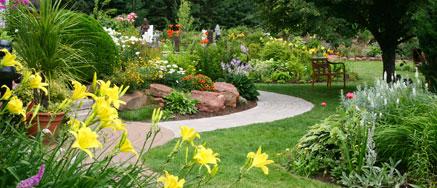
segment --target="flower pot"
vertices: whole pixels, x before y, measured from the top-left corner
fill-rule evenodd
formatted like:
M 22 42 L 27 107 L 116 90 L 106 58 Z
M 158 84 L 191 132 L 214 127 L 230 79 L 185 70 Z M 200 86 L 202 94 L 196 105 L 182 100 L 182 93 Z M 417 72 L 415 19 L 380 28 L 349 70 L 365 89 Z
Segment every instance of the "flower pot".
M 4 85 L 9 86 L 7 87 L 12 88 L 12 84 L 14 80 L 16 80 L 19 76 L 17 75 L 15 67 L 5 66 L 7 67 L 1 67 L 0 70 L 0 87 Z M 2 93 L 3 93 L 5 89 L 3 87 L 0 91 Z
M 12 41 L 4 40 L 0 40 L 0 49 L 6 48 L 4 49 L 7 49 L 11 54 L 12 52 Z
M 30 126 L 27 131 L 29 135 L 35 136 L 38 132 L 40 130 L 47 129 L 51 131 L 53 135 L 54 134 L 56 133 L 57 128 L 60 124 L 65 116 L 65 112 L 63 112 L 55 114 L 51 113 L 39 113 L 31 120 L 32 115 L 33 117 L 33 113 L 28 113 L 27 116 L 27 121 L 30 125 Z

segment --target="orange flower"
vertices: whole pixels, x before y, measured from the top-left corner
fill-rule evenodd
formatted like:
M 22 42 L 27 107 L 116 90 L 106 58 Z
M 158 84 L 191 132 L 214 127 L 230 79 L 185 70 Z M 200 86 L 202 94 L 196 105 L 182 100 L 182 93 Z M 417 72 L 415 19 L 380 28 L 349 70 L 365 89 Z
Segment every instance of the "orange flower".
M 207 39 L 203 39 L 203 41 L 202 39 L 200 43 L 203 44 L 208 44 L 209 40 Z
M 169 29 L 168 31 L 167 29 L 167 36 L 170 38 L 174 37 L 173 36 L 173 30 Z

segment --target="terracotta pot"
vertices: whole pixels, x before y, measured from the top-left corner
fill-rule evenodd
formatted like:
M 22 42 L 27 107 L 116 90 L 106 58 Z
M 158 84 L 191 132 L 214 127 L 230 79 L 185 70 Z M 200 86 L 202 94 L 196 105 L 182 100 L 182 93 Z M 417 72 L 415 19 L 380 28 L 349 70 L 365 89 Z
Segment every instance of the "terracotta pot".
M 33 115 L 33 113 L 28 113 L 27 116 L 27 120 L 31 125 L 27 130 L 29 135 L 35 136 L 38 132 L 39 130 L 48 129 L 54 134 L 55 134 L 58 126 L 62 121 L 66 113 L 62 112 L 57 114 L 49 113 L 38 113 L 31 122 L 31 120 L 30 120 Z

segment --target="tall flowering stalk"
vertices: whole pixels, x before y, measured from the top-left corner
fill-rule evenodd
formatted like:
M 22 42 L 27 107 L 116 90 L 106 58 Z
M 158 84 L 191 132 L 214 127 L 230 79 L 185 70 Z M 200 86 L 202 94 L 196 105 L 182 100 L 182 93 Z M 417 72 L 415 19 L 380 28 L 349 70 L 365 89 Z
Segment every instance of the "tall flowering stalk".
M 16 187 L 19 188 L 32 188 L 38 186 L 44 174 L 45 168 L 45 166 L 46 165 L 42 164 L 39 169 L 37 174 L 27 179 L 20 181 Z
M 232 59 L 231 62 L 227 63 L 221 63 L 222 69 L 227 73 L 233 75 L 243 74 L 244 75 L 248 75 L 252 68 L 250 64 L 240 61 L 242 60 L 236 59 Z

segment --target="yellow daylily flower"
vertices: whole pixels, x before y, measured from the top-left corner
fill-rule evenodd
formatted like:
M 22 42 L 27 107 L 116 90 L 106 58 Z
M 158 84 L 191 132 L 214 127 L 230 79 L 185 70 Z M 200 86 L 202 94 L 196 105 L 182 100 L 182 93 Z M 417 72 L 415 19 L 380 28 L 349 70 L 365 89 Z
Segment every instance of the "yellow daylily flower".
M 23 107 L 23 102 L 15 96 L 10 99 L 11 100 L 7 103 L 6 107 L 10 113 L 18 115 L 22 115 L 25 120 L 26 115 L 25 114 L 25 109 Z
M 208 171 L 208 173 L 211 173 L 211 169 L 209 165 L 207 164 L 217 165 L 217 162 L 221 160 L 218 158 L 218 154 L 213 152 L 213 150 L 209 148 L 205 148 L 205 147 L 201 145 L 197 147 L 197 151 L 193 159 L 199 164 L 206 167 Z
M 95 99 L 95 103 L 93 107 L 93 109 L 97 115 L 100 119 L 100 121 L 104 122 L 113 121 L 113 120 L 118 118 L 118 114 L 117 110 L 111 107 L 109 102 L 104 98 L 103 97 L 99 97 Z
M 120 131 L 124 131 L 126 130 L 126 126 L 121 119 L 117 118 L 118 119 L 114 119 L 111 124 L 107 124 L 102 127 L 105 128 L 114 128 L 112 129 Z
M 3 95 L 0 99 L 1 100 L 7 100 L 12 96 L 12 92 L 9 87 L 8 87 L 5 85 L 4 85 L 0 88 L 5 88 L 6 91 L 5 91 Z
M 262 152 L 261 147 L 259 147 L 256 153 L 252 152 L 248 153 L 247 157 L 250 161 L 250 164 L 249 169 L 254 168 L 252 167 L 260 168 L 266 176 L 267 174 L 268 176 L 269 170 L 267 166 L 268 165 L 274 163 L 274 161 L 272 160 L 268 160 L 268 155 L 265 153 L 260 153 Z
M 196 132 L 194 128 L 190 128 L 186 126 L 181 126 L 180 129 L 180 133 L 183 141 L 185 141 L 189 143 L 193 144 L 193 142 L 196 138 L 200 138 L 200 134 L 197 132 Z
M 0 60 L 0 65 L 3 66 L 14 66 L 18 69 L 16 70 L 21 70 L 22 66 L 17 60 L 16 62 L 16 55 L 12 54 L 6 49 L 2 49 L 1 52 L 5 53 L 5 55 L 1 61 Z
M 97 116 L 99 117 L 100 121 L 100 128 L 112 128 L 115 130 L 125 130 L 125 124 L 120 120 L 118 116 L 118 112 L 115 108 L 111 107 L 109 102 L 103 97 L 97 97 L 95 100 L 95 105 L 94 103 L 93 109 Z
M 313 54 L 317 52 L 317 49 L 315 48 L 311 48 L 309 51 L 310 54 Z
M 185 180 L 184 179 L 180 179 L 176 176 L 170 174 L 166 171 L 164 171 L 165 173 L 166 174 L 162 176 L 156 181 L 160 182 L 164 184 L 164 188 L 183 188 L 184 184 L 185 184 Z
M 131 142 L 127 137 L 127 136 L 126 132 L 124 132 L 122 137 L 120 145 L 120 150 L 121 152 L 132 153 L 136 155 L 137 157 L 138 155 L 138 154 L 133 146 Z
M 77 132 L 82 126 L 83 124 L 84 123 L 76 119 L 72 118 L 68 121 L 67 125 L 71 128 L 69 129 L 75 132 Z
M 92 95 L 91 93 L 87 92 L 87 90 L 86 86 L 85 86 L 80 83 L 76 81 L 72 81 L 73 87 L 74 89 L 71 98 L 73 100 L 77 100 L 85 98 Z
M 29 78 L 30 87 L 34 89 L 39 89 L 43 91 L 47 96 L 48 92 L 47 88 L 44 88 L 49 85 L 47 83 L 42 83 L 42 77 L 38 74 L 34 74 L 36 75 L 31 75 Z
M 89 127 L 81 127 L 77 132 L 73 131 L 69 131 L 75 138 L 76 139 L 72 146 L 72 148 L 77 148 L 82 150 L 87 153 L 90 158 L 93 158 L 93 154 L 90 150 L 90 148 L 97 148 L 102 147 L 102 145 L 99 141 L 98 138 L 98 134 L 90 129 Z
M 102 96 L 106 96 L 109 98 L 110 104 L 111 102 L 114 106 L 114 107 L 118 109 L 121 103 L 122 104 L 127 104 L 123 101 L 119 100 L 119 97 L 123 95 L 127 90 L 127 88 L 123 89 L 123 87 L 119 88 L 118 86 L 110 87 L 111 83 L 110 81 L 105 82 L 101 80 L 99 80 L 100 88 L 100 93 Z

